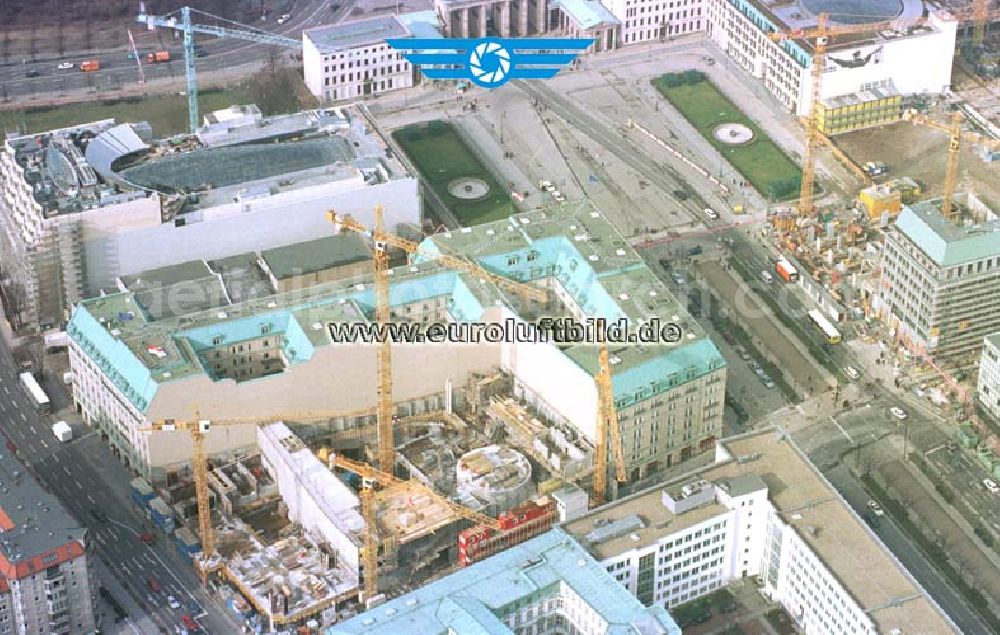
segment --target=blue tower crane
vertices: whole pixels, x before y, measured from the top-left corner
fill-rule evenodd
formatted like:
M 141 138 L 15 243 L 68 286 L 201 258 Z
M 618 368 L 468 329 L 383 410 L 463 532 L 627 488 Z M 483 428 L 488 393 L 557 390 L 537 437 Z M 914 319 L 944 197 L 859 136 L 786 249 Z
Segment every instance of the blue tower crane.
M 163 16 L 146 15 L 144 2 L 140 6 L 140 13 L 137 17 L 137 22 L 145 24 L 151 30 L 161 27 L 182 31 L 189 115 L 189 129 L 192 134 L 198 129 L 199 113 L 195 63 L 194 33 L 199 33 L 217 37 L 237 39 L 258 43 L 293 48 L 301 48 L 301 41 L 296 39 L 269 33 L 185 6 Z M 232 24 L 236 28 L 192 23 L 192 11 L 211 19 Z

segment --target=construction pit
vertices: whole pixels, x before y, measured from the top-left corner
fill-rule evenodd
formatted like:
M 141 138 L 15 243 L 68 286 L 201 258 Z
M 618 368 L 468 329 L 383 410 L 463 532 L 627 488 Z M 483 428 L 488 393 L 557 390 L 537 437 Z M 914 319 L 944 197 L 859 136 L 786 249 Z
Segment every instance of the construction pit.
M 940 196 L 943 191 L 945 170 L 948 155 L 949 137 L 944 132 L 906 122 L 899 122 L 894 124 L 836 135 L 833 140 L 858 166 L 870 161 L 884 161 L 889 167 L 889 177 L 908 176 L 920 182 L 927 196 Z M 983 162 L 979 149 L 975 144 L 966 142 L 962 145 L 959 164 L 958 191 L 971 189 L 992 208 L 1000 208 L 1000 164 Z M 936 112 L 930 117 L 947 125 L 947 113 Z
M 473 378 L 458 397 L 464 417 L 442 411 L 401 418 L 397 424 L 396 485 L 380 485 L 374 496 L 375 537 L 379 548 L 378 590 L 397 593 L 416 588 L 424 581 L 469 561 L 473 551 L 460 551 L 460 535 L 470 531 L 490 545 L 513 543 L 543 531 L 553 523 L 555 504 L 544 494 L 592 473 L 592 447 L 566 428 L 548 420 L 514 397 L 511 377 L 498 373 Z M 260 453 L 213 465 L 209 472 L 218 559 L 216 570 L 238 593 L 229 606 L 251 625 L 278 626 L 315 622 L 325 626 L 362 609 L 363 557 L 366 527 L 359 493 L 370 478 L 337 465 L 339 453 L 353 461 L 366 461 L 365 443 L 371 426 L 336 431 L 329 423 L 294 424 L 294 429 L 279 421 L 259 428 Z M 496 518 L 509 530 L 498 532 L 476 523 L 476 512 Z M 178 478 L 173 490 L 179 495 L 191 493 L 188 478 Z M 196 526 L 193 499 L 187 499 L 188 527 Z M 512 510 L 531 520 L 525 526 L 505 513 Z M 522 510 L 536 508 L 544 512 L 524 516 Z M 491 548 L 483 541 L 477 555 Z

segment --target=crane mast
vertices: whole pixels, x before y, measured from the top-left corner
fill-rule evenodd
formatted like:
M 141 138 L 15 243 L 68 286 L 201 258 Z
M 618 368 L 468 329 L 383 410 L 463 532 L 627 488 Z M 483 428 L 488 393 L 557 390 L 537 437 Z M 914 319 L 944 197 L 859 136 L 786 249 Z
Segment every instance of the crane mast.
M 598 372 L 595 378 L 598 395 L 598 415 L 595 433 L 593 496 L 595 507 L 605 503 L 607 489 L 607 445 L 610 437 L 617 481 L 623 482 L 627 479 L 618 420 L 614 400 L 608 348 L 605 342 L 599 347 L 598 364 Z
M 378 467 L 389 474 L 394 471 L 394 458 L 395 454 L 393 420 L 391 343 L 388 337 L 384 337 L 377 345 L 377 419 L 378 441 Z M 389 259 L 386 242 L 375 238 L 374 243 L 373 254 L 376 324 L 383 334 L 387 334 L 390 316 L 389 285 L 388 277 Z M 378 204 L 375 209 L 375 226 L 377 235 L 384 235 L 383 207 Z
M 151 30 L 161 27 L 174 29 L 182 32 L 189 117 L 189 132 L 194 133 L 198 130 L 199 115 L 198 96 L 195 62 L 196 57 L 194 36 L 196 33 L 223 38 L 237 39 L 257 43 L 293 48 L 301 47 L 300 40 L 265 32 L 204 12 L 198 11 L 186 6 L 180 8 L 180 21 L 175 15 L 156 16 L 147 14 L 142 2 L 136 21 L 146 25 Z M 214 20 L 231 23 L 237 28 L 224 27 L 215 25 L 198 24 L 192 21 L 192 10 Z

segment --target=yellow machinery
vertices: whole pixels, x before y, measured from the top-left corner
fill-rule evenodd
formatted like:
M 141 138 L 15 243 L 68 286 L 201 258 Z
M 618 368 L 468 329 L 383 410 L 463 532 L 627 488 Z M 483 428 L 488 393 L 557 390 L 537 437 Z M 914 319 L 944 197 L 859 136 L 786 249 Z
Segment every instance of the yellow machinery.
M 598 393 L 598 418 L 595 433 L 594 457 L 593 496 L 594 505 L 599 506 L 605 503 L 607 484 L 607 445 L 609 435 L 613 452 L 617 481 L 624 482 L 627 478 L 622 447 L 619 423 L 613 395 L 612 377 L 610 372 L 609 353 L 607 345 L 602 343 L 599 350 L 599 366 L 595 381 Z
M 420 252 L 420 244 L 385 232 L 382 205 L 375 207 L 375 227 L 372 231 L 350 218 L 338 215 L 332 209 L 326 213 L 327 220 L 345 230 L 353 231 L 369 237 L 373 240 L 373 253 L 376 323 L 384 331 L 390 317 L 389 286 L 388 280 L 389 258 L 387 248 L 391 246 L 413 254 Z M 394 446 L 391 353 L 391 342 L 387 338 L 378 343 L 377 358 L 377 381 L 378 463 L 382 470 L 392 472 L 394 465 Z M 448 267 L 472 273 L 489 280 L 502 289 L 516 293 L 540 303 L 547 302 L 547 295 L 544 290 L 499 276 L 468 260 L 454 256 L 442 255 L 434 257 Z
M 180 420 L 170 419 L 154 422 L 147 428 L 140 429 L 140 432 L 162 432 L 185 431 L 189 433 L 193 445 L 192 461 L 200 536 L 202 547 L 202 559 L 198 567 L 204 577 L 215 568 L 214 557 L 216 555 L 214 530 L 212 525 L 209 501 L 208 466 L 204 448 L 204 438 L 212 426 L 228 426 L 252 424 L 276 420 L 276 417 L 260 417 L 232 418 L 219 421 L 202 420 L 196 408 L 195 418 L 191 420 Z M 372 408 L 346 412 L 328 413 L 305 412 L 293 413 L 284 416 L 295 419 L 315 419 L 360 416 L 372 413 Z
M 487 526 L 495 530 L 500 530 L 501 526 L 497 520 L 453 502 L 418 481 L 398 479 L 393 475 L 361 462 L 350 460 L 334 453 L 330 466 L 348 470 L 357 474 L 362 478 L 363 486 L 359 494 L 365 527 L 362 555 L 362 564 L 364 572 L 364 601 L 374 597 L 378 592 L 378 549 L 381 542 L 379 538 L 376 513 L 376 495 L 373 486 L 377 483 L 386 488 L 382 493 L 402 488 L 418 491 L 431 497 L 438 503 L 448 508 L 455 516 L 469 519 L 475 523 Z
M 944 186 L 944 191 L 941 212 L 944 217 L 954 222 L 953 200 L 957 187 L 959 159 L 961 143 L 965 141 L 976 143 L 995 149 L 1000 149 L 1000 140 L 988 138 L 981 135 L 962 131 L 961 126 L 964 116 L 958 111 L 954 111 L 948 124 L 936 121 L 914 110 L 910 110 L 904 113 L 904 119 L 916 124 L 931 128 L 947 133 L 950 139 L 949 144 Z
M 892 28 L 896 23 L 889 22 L 831 27 L 826 26 L 830 15 L 822 12 L 818 17 L 816 26 L 809 29 L 771 33 L 768 37 L 773 41 L 781 41 L 791 38 L 802 38 L 813 43 L 811 66 L 810 112 L 805 121 L 805 146 L 803 154 L 802 175 L 798 210 L 799 216 L 811 216 L 815 210 L 813 198 L 815 183 L 815 155 L 819 144 L 823 143 L 823 136 L 818 127 L 818 114 L 826 52 L 830 38 L 834 36 L 863 33 L 876 33 L 881 30 Z M 910 24 L 924 20 L 920 18 Z M 837 151 L 838 159 L 843 160 Z

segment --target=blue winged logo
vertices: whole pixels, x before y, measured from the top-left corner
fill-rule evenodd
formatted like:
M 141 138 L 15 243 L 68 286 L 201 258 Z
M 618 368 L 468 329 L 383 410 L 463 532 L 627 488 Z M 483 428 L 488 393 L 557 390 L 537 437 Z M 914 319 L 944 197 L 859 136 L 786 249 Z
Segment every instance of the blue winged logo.
M 423 74 L 430 79 L 469 80 L 484 88 L 497 88 L 512 79 L 550 79 L 594 42 L 591 38 L 489 38 L 478 39 L 388 39 L 387 43 L 395 49 L 401 51 L 406 59 L 420 68 Z

